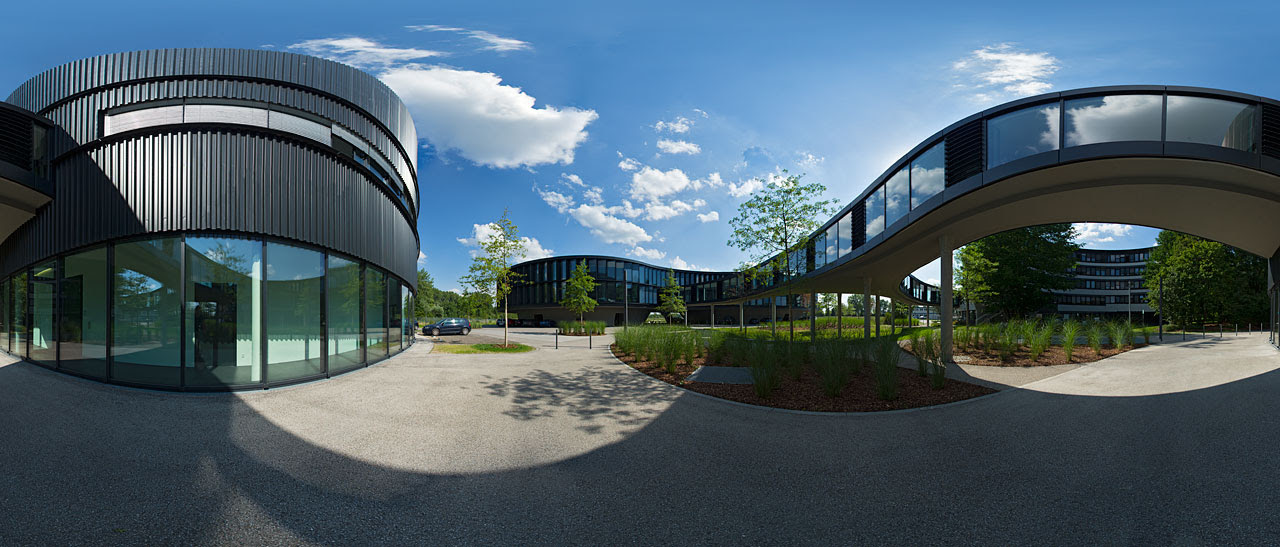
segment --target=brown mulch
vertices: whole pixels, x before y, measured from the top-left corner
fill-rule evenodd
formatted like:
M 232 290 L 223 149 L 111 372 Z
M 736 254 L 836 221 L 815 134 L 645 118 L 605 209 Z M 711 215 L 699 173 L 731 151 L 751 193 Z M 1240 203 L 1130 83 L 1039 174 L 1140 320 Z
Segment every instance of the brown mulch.
M 1038 360 L 1032 361 L 1028 350 L 1023 348 L 1014 353 L 1010 361 L 1002 361 L 997 352 L 985 353 L 980 350 L 958 351 L 953 352 L 955 356 L 965 356 L 971 359 L 960 364 L 967 365 L 989 366 L 1004 367 L 1026 367 L 1090 363 L 1128 351 L 1137 347 L 1142 347 L 1147 344 L 1140 344 L 1120 349 L 1102 347 L 1100 353 L 1096 353 L 1088 346 L 1078 346 L 1074 348 L 1072 359 L 1068 362 L 1064 350 L 1059 346 L 1053 346 L 1042 353 Z
M 867 412 L 915 408 L 943 404 L 985 395 L 997 390 L 948 378 L 943 389 L 933 390 L 927 377 L 920 377 L 915 371 L 900 368 L 898 397 L 891 401 L 883 401 L 876 395 L 874 382 L 867 365 L 860 374 L 854 374 L 838 397 L 828 397 L 822 390 L 818 373 L 808 366 L 797 381 L 784 371 L 780 387 L 765 400 L 755 396 L 753 385 L 723 384 L 686 381 L 686 378 L 705 362 L 704 358 L 696 358 L 693 365 L 680 364 L 674 376 L 655 363 L 635 360 L 632 356 L 618 353 L 615 343 L 610 348 L 618 359 L 639 371 L 657 379 L 693 391 L 733 401 L 777 408 L 825 412 Z

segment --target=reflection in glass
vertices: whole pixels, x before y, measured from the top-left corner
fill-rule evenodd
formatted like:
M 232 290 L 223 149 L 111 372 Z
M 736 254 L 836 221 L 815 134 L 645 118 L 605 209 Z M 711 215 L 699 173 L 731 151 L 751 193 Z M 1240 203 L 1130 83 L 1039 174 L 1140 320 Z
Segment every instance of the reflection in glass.
M 1159 141 L 1161 137 L 1162 97 L 1155 95 L 1116 95 L 1069 100 L 1065 104 L 1066 129 L 1065 146 L 1078 146 L 1096 143 L 1126 141 Z
M 328 349 L 330 374 L 358 367 L 364 361 L 361 343 L 361 324 L 360 320 L 361 300 L 361 281 L 360 268 L 357 263 L 330 255 L 328 259 L 328 289 L 327 293 L 328 305 L 327 311 L 329 348 Z
M 0 349 L 7 351 L 12 351 L 10 344 L 11 342 L 12 318 L 11 295 L 11 281 L 7 278 L 0 282 Z
M 188 238 L 186 257 L 186 371 L 185 384 L 189 386 L 227 386 L 251 384 L 262 381 L 261 356 L 261 292 L 262 269 L 261 242 L 236 238 Z
M 927 200 L 942 191 L 945 187 L 945 141 L 934 146 L 923 153 L 912 162 L 910 168 L 911 206 L 913 210 Z
M 826 233 L 824 232 L 819 234 L 815 237 L 813 245 L 814 253 L 814 269 L 820 269 L 826 265 Z
M 884 186 L 880 186 L 870 193 L 866 198 L 864 202 L 865 206 L 865 241 L 869 241 L 875 236 L 883 232 L 885 228 L 885 191 Z
M 1167 99 L 1166 140 L 1173 142 L 1186 142 L 1213 145 L 1251 152 L 1256 151 L 1256 141 L 1254 128 L 1255 106 L 1225 100 L 1171 95 Z
M 839 255 L 838 251 L 839 239 L 839 222 L 831 225 L 826 232 L 826 262 L 831 263 L 835 262 Z
M 107 248 L 99 248 L 64 257 L 61 282 L 60 368 L 97 377 L 106 377 L 107 304 L 110 298 Z
M 54 310 L 56 290 L 56 262 L 39 263 L 31 269 L 31 333 L 30 359 L 47 366 L 56 366 L 56 338 L 54 330 Z
M 372 361 L 388 356 L 388 347 L 386 317 L 386 281 L 385 274 L 371 266 L 366 268 L 365 297 L 365 319 L 367 328 L 366 341 L 368 361 Z
M 266 247 L 266 268 L 265 333 L 267 357 L 267 380 L 273 383 L 323 374 L 323 329 L 321 324 L 324 282 L 324 254 L 290 245 L 267 242 Z
M 1009 113 L 989 120 L 987 124 L 988 169 L 1020 158 L 1058 149 L 1059 140 L 1060 108 L 1058 103 L 1036 106 Z
M 28 321 L 27 317 L 28 279 L 27 272 L 23 271 L 15 275 L 13 279 L 13 335 L 12 339 L 13 353 L 22 357 L 27 357 L 27 333 Z
M 402 327 L 401 335 L 402 337 L 402 346 L 406 348 L 413 343 L 413 338 L 415 325 L 414 314 L 414 305 L 413 296 L 408 286 L 401 286 L 401 300 L 403 304 Z
M 839 255 L 842 257 L 850 253 L 853 249 L 853 240 L 852 211 L 843 217 L 838 223 L 839 229 Z
M 387 305 L 390 316 L 387 326 L 387 336 L 391 354 L 398 353 L 402 347 L 402 341 L 400 333 L 402 318 L 402 310 L 399 299 L 400 293 L 399 285 L 398 281 L 388 275 L 386 283 L 387 285 Z
M 177 237 L 152 240 L 115 245 L 114 298 L 114 318 L 112 332 L 112 350 L 113 356 L 112 379 L 145 384 L 175 386 L 179 384 L 179 368 L 181 357 L 179 349 L 180 297 L 181 240 Z
M 909 210 L 910 190 L 908 169 L 901 169 L 885 182 L 886 210 L 885 226 L 889 226 L 907 214 Z

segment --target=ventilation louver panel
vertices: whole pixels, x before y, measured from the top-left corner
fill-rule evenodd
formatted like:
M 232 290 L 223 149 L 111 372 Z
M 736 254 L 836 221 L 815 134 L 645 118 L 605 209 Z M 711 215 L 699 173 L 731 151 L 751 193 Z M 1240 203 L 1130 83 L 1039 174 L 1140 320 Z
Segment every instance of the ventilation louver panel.
M 858 206 L 851 209 L 851 217 L 852 231 L 851 238 L 852 244 L 851 248 L 855 249 L 866 243 L 866 228 L 865 215 L 866 201 L 865 200 Z
M 26 170 L 31 170 L 32 152 L 33 125 L 31 121 L 18 114 L 4 109 L 0 109 L 0 161 L 14 165 Z
M 1280 106 L 1264 103 L 1263 102 L 1261 114 L 1260 149 L 1262 154 L 1275 158 L 1280 159 Z
M 945 136 L 945 185 L 949 187 L 983 171 L 984 161 L 984 125 L 983 120 L 979 119 L 964 125 Z

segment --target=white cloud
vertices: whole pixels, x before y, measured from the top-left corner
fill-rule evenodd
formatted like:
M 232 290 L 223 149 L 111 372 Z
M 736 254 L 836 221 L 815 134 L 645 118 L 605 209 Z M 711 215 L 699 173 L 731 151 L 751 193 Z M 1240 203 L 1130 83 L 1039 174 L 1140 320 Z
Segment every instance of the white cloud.
M 419 265 L 424 264 L 427 260 L 427 255 L 425 255 L 425 253 L 420 250 L 417 262 Z
M 657 146 L 661 152 L 669 154 L 682 154 L 695 155 L 701 152 L 700 146 L 695 143 L 679 140 L 660 139 L 657 143 Z
M 628 218 L 636 218 L 644 214 L 645 210 L 643 209 L 634 207 L 629 200 L 623 200 L 621 205 L 607 208 L 607 212 L 614 214 L 619 214 Z
M 477 164 L 500 168 L 529 167 L 544 164 L 571 164 L 574 160 L 574 150 L 588 137 L 585 127 L 599 117 L 595 111 L 575 108 L 535 107 L 535 99 L 517 87 L 502 84 L 502 79 L 495 74 L 462 70 L 437 66 L 406 65 L 385 70 L 380 76 L 408 106 L 424 137 L 440 151 L 454 151 Z
M 700 214 L 696 215 L 700 222 L 705 223 L 714 222 L 719 220 L 719 215 L 717 211 L 712 211 L 705 214 Z
M 1129 225 L 1109 223 L 1078 223 L 1073 225 L 1078 233 L 1075 241 L 1083 244 L 1088 243 L 1106 243 L 1113 242 L 1118 237 L 1123 237 L 1128 236 L 1131 232 L 1133 227 Z
M 754 192 L 763 188 L 764 184 L 763 180 L 758 178 L 753 178 L 734 183 L 728 183 L 728 191 L 731 196 L 740 198 L 748 196 Z
M 460 33 L 481 41 L 487 44 L 480 49 L 501 52 L 515 51 L 532 49 L 531 45 L 527 42 L 511 38 L 502 37 L 486 31 L 436 25 L 412 25 L 404 27 L 412 31 L 451 32 Z
M 708 113 L 700 109 L 694 107 L 693 111 L 701 115 L 702 118 L 709 118 L 709 117 Z
M 587 186 L 580 176 L 575 174 L 571 174 L 561 173 L 561 179 L 577 186 L 585 188 Z
M 953 63 L 953 70 L 970 80 L 960 86 L 973 90 L 975 100 L 989 102 L 1004 94 L 1023 96 L 1043 93 L 1051 89 L 1052 84 L 1046 80 L 1060 69 L 1059 59 L 1046 52 L 1034 52 L 1016 49 L 1013 44 L 1001 43 L 974 50 L 970 55 Z
M 705 182 L 709 187 L 715 188 L 725 185 L 720 175 L 717 171 L 708 176 Z
M 633 171 L 638 170 L 640 166 L 639 162 L 634 159 L 630 158 L 624 158 L 618 163 L 618 167 L 622 170 L 627 171 Z
M 695 206 L 680 200 L 673 200 L 668 204 L 664 204 L 657 202 L 652 202 L 646 205 L 645 211 L 646 215 L 644 219 L 654 221 L 663 220 L 677 216 L 693 210 Z M 705 206 L 705 201 L 701 203 Z
M 666 253 L 655 249 L 648 249 L 638 246 L 636 246 L 626 252 L 629 255 L 651 260 L 660 260 L 666 256 Z
M 797 163 L 802 167 L 810 169 L 815 168 L 819 165 L 824 162 L 825 158 L 820 156 L 816 156 L 809 152 L 802 152 L 799 156 Z
M 557 192 L 548 190 L 537 190 L 544 202 L 553 207 L 560 213 L 564 213 L 574 206 L 575 202 L 572 196 L 561 194 Z
M 646 166 L 633 174 L 630 190 L 631 197 L 648 201 L 657 201 L 662 197 L 682 191 L 691 186 L 691 182 L 687 175 L 679 169 L 674 168 L 666 172 Z
M 583 192 L 583 198 L 590 203 L 598 205 L 603 203 L 602 188 L 598 187 L 593 187 Z
M 669 122 L 663 121 L 658 121 L 652 126 L 656 131 L 661 132 L 665 131 L 673 133 L 682 134 L 687 133 L 691 128 L 694 122 L 686 117 L 680 116 Z
M 343 38 L 328 38 L 307 40 L 290 45 L 288 49 L 298 50 L 312 55 L 326 58 L 364 69 L 377 68 L 384 68 L 396 63 L 400 63 L 445 55 L 443 52 L 413 48 L 392 48 L 364 38 L 356 37 L 345 37 Z
M 612 215 L 612 208 L 595 205 L 583 204 L 569 211 L 570 215 L 595 236 L 606 243 L 619 243 L 632 246 L 654 239 L 644 229 L 630 222 Z
M 497 225 L 493 223 L 487 224 L 474 224 L 471 237 L 457 238 L 458 242 L 466 246 L 479 247 L 481 243 L 495 237 L 499 236 L 500 232 Z M 520 239 L 524 252 L 523 259 L 530 260 L 554 256 L 554 250 L 544 248 L 537 239 L 522 235 Z M 469 252 L 474 257 L 480 253 L 474 249 Z
M 678 256 L 675 256 L 670 262 L 672 267 L 676 269 L 706 271 L 712 271 L 708 268 L 700 267 L 686 262 Z

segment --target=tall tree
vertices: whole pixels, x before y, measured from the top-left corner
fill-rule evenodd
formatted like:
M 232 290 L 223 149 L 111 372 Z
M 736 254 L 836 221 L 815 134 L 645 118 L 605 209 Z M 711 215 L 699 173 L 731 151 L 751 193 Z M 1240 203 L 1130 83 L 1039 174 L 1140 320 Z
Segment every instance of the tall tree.
M 1157 246 L 1153 249 L 1143 273 L 1144 284 L 1148 291 L 1148 305 L 1160 311 L 1165 319 L 1184 328 L 1205 321 L 1229 322 L 1264 321 L 1268 313 L 1266 290 L 1266 261 L 1260 257 L 1224 244 L 1165 229 L 1157 237 Z
M 419 269 L 415 304 L 416 318 L 421 319 L 439 317 L 444 315 L 444 311 L 440 301 L 440 292 L 434 285 L 433 277 L 424 269 Z
M 595 279 L 589 272 L 587 261 L 583 259 L 580 264 L 576 265 L 564 287 L 564 297 L 560 302 L 563 307 L 578 315 L 580 321 L 584 319 L 584 314 L 593 311 L 597 305 L 597 301 L 590 296 L 597 286 Z
M 983 255 L 979 246 L 967 245 L 959 250 L 957 261 L 953 276 L 956 294 L 962 303 L 969 304 L 984 303 L 992 298 L 992 290 L 986 281 L 992 277 L 995 266 L 993 262 Z M 965 312 L 966 322 L 972 324 L 972 315 Z
M 686 315 L 686 306 L 682 296 L 683 287 L 679 285 L 672 269 L 669 268 L 666 285 L 659 294 L 659 304 L 656 309 L 668 318 L 668 324 L 676 314 Z
M 794 278 L 804 273 L 805 263 L 805 250 L 811 233 L 819 227 L 819 218 L 834 213 L 836 200 L 817 200 L 827 189 L 821 183 L 801 183 L 801 175 L 789 175 L 785 169 L 783 175 L 767 182 L 746 201 L 739 206 L 738 214 L 729 223 L 733 231 L 728 241 L 729 245 L 749 253 L 756 266 L 746 270 L 753 277 L 780 273 L 790 295 Z M 793 317 L 793 299 L 787 297 L 788 317 Z M 794 341 L 794 321 L 790 321 L 790 336 Z
M 507 318 L 508 296 L 520 276 L 511 269 L 516 259 L 524 257 L 526 253 L 518 233 L 518 228 L 508 217 L 508 212 L 505 208 L 500 219 L 490 224 L 488 233 L 477 233 L 477 243 L 481 251 L 476 254 L 466 276 L 459 280 L 477 292 L 491 293 L 496 301 L 501 301 L 503 317 Z M 509 321 L 503 320 L 504 346 L 509 346 Z
M 965 246 L 961 253 L 961 264 L 955 277 L 958 282 L 966 283 L 975 293 L 974 300 L 1010 318 L 1025 316 L 1051 304 L 1054 300 L 1051 291 L 1071 289 L 1076 283 L 1069 270 L 1075 266 L 1075 253 L 1080 246 L 1073 242 L 1076 235 L 1074 228 L 1069 224 L 1051 224 L 1010 230 L 989 236 Z

